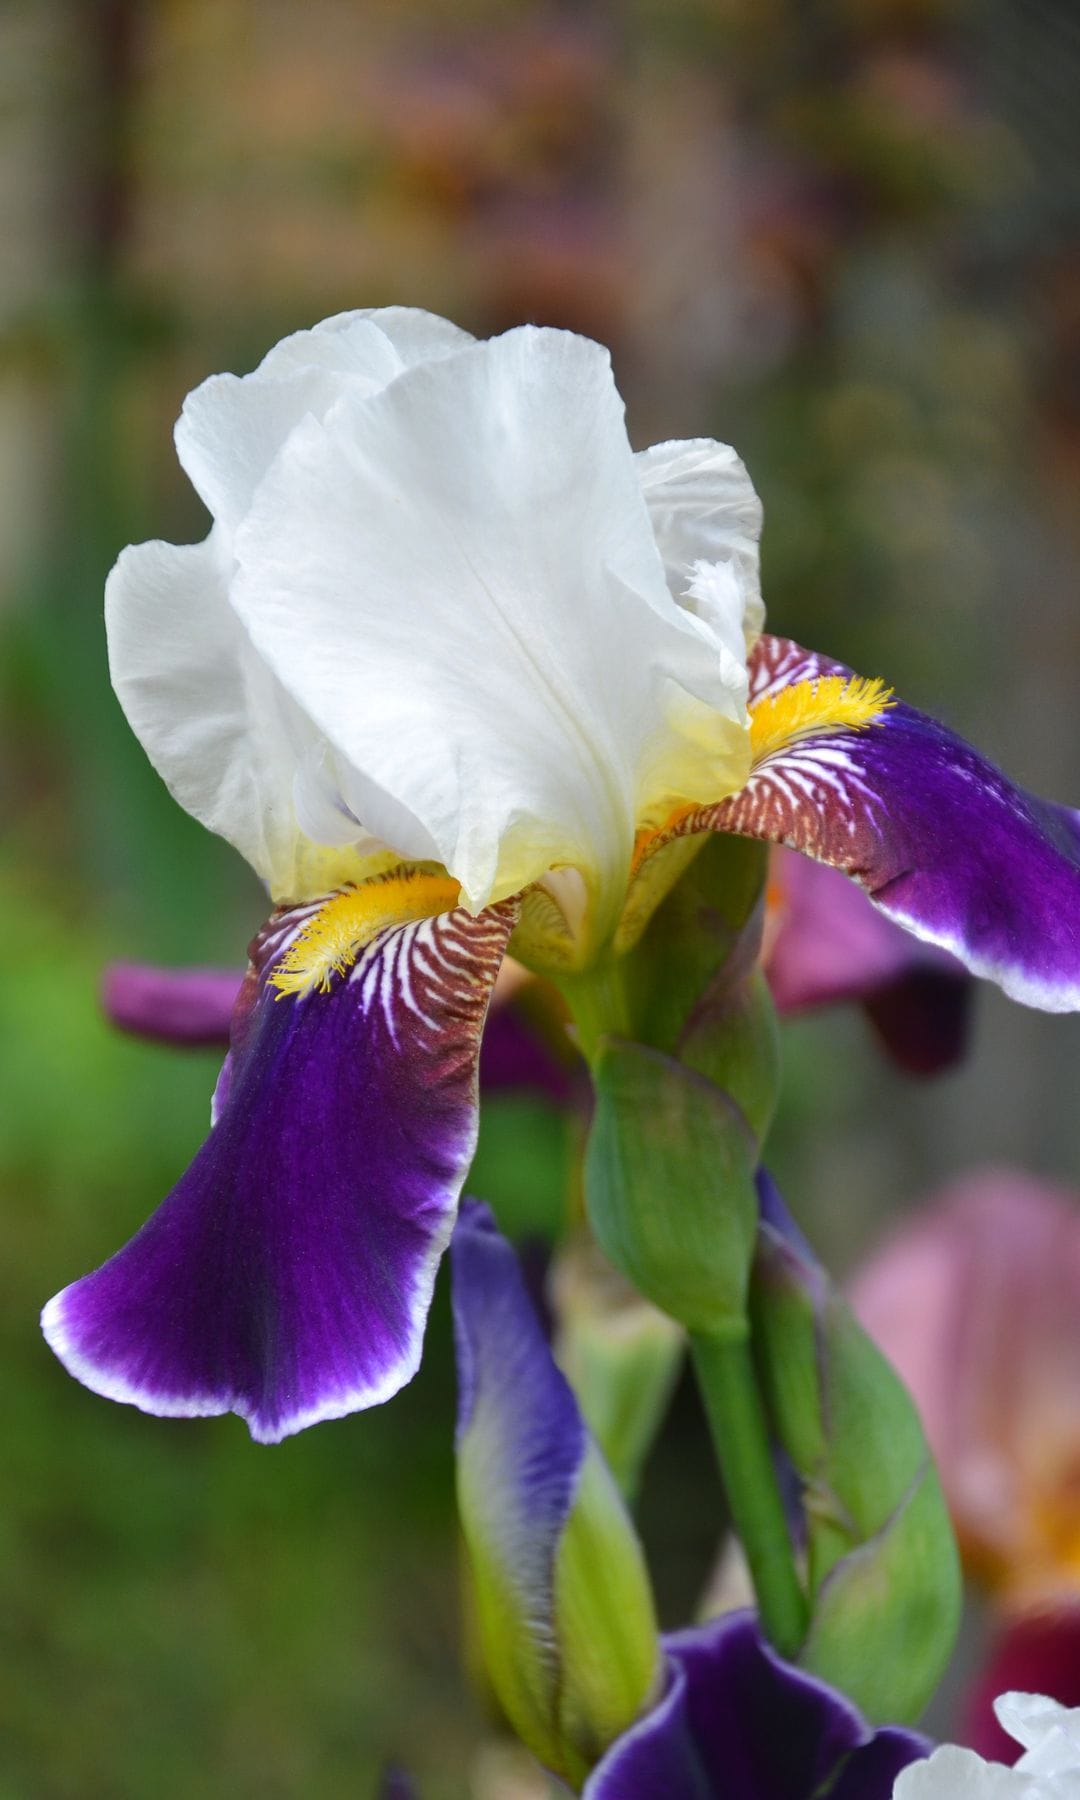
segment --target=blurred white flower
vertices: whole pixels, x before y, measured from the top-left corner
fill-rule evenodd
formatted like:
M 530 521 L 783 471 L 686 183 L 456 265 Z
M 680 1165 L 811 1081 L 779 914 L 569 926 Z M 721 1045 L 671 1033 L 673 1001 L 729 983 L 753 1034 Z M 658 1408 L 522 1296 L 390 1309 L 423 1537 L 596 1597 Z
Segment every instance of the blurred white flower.
M 972 1751 L 950 1746 L 941 1747 L 928 1759 L 904 1770 L 894 1785 L 894 1800 L 1077 1800 L 1080 1795 L 1080 1709 L 1068 1709 L 1042 1696 L 1012 1693 L 1001 1696 L 994 1706 L 1001 1725 L 1025 1750 L 1014 1767 L 986 1762 Z

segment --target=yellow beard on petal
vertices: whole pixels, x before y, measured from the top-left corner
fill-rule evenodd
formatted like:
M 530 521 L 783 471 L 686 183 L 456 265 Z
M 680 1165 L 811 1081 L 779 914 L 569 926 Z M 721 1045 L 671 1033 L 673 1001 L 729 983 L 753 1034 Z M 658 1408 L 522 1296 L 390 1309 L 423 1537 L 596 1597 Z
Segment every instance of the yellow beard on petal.
M 749 708 L 750 769 L 801 738 L 832 732 L 858 730 L 883 721 L 884 714 L 894 703 L 891 690 L 880 679 L 826 675 L 801 681 L 761 698 Z M 654 911 L 705 841 L 701 834 L 710 829 L 707 804 L 683 801 L 638 830 L 634 850 L 629 891 L 615 939 L 616 952 L 628 950 L 637 942 Z M 730 789 L 714 794 L 710 805 L 725 798 Z
M 306 922 L 269 977 L 269 984 L 279 989 L 279 997 L 331 990 L 333 975 L 342 975 L 352 966 L 362 949 L 384 930 L 409 924 L 453 909 L 459 902 L 460 886 L 447 877 L 401 868 L 335 894 Z
M 753 703 L 750 709 L 750 733 L 753 764 L 757 765 L 772 753 L 803 737 L 883 723 L 884 712 L 894 704 L 893 692 L 881 679 L 828 675 L 796 682 Z

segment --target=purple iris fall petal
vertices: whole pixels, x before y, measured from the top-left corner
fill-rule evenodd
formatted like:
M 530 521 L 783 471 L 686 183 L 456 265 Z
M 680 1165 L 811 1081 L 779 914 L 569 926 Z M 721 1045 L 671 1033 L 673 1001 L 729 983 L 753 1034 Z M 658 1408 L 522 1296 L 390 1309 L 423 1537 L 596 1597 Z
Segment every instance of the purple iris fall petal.
M 111 1023 L 134 1035 L 167 1043 L 197 1047 L 225 1047 L 229 1041 L 231 1016 L 244 978 L 243 971 L 206 968 L 170 969 L 128 962 L 114 962 L 107 967 L 102 984 L 102 1006 Z
M 847 1001 L 861 1002 L 890 1055 L 911 1074 L 932 1074 L 954 1065 L 966 1050 L 971 1004 L 971 979 L 956 958 L 933 945 L 920 942 L 873 905 L 861 888 L 838 870 L 783 849 L 776 850 L 772 881 L 779 893 L 779 923 L 768 954 L 766 972 L 774 999 L 781 1014 L 792 1014 Z
M 436 1268 L 451 1231 L 461 1186 L 475 1145 L 478 1049 L 486 1006 L 517 909 L 505 904 L 473 918 L 461 910 L 381 934 L 330 991 L 282 997 L 265 980 L 285 941 L 280 919 L 261 935 L 260 987 L 248 982 L 237 1007 L 227 1085 L 219 1083 L 217 1121 L 193 1164 L 135 1238 L 100 1269 L 57 1294 L 42 1313 L 46 1338 L 71 1373 L 96 1392 L 161 1415 L 202 1416 L 235 1411 L 247 1420 L 255 1440 L 272 1443 L 310 1424 L 380 1402 L 396 1392 L 416 1371 Z
M 585 1785 L 584 1800 L 650 1800 L 660 1795 L 686 1800 L 889 1800 L 899 1770 L 928 1753 L 929 1746 L 919 1735 L 897 1728 L 872 1729 L 841 1694 L 784 1662 L 763 1642 L 752 1614 L 741 1611 L 699 1628 L 669 1635 L 664 1640 L 670 1679 L 663 1699 L 613 1745 Z
M 972 973 L 995 981 L 1016 1000 L 1054 1012 L 1080 1008 L 1080 814 L 1037 799 L 1011 784 L 996 768 L 944 726 L 899 702 L 860 730 L 812 729 L 763 758 L 740 793 L 684 822 L 683 829 L 722 829 L 786 845 L 841 870 L 858 881 L 884 913 L 922 940 L 953 953 Z M 763 636 L 751 658 L 751 704 L 798 683 L 828 676 L 850 677 L 850 670 L 785 640 Z

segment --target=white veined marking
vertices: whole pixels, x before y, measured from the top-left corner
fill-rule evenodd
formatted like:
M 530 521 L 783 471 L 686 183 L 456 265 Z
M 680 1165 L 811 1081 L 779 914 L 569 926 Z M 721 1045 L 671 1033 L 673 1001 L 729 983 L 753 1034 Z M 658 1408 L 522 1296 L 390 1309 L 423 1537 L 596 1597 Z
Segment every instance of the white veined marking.
M 883 798 L 868 782 L 860 759 L 832 737 L 817 740 L 809 739 L 776 748 L 751 774 L 744 793 L 747 806 L 747 821 L 754 830 L 768 835 L 769 816 L 778 805 L 803 818 L 808 809 L 824 824 L 824 810 L 830 795 L 836 801 L 836 811 L 829 820 L 830 830 L 843 824 L 849 837 L 857 836 L 860 818 L 864 816 L 873 829 L 880 829 L 886 820 Z
M 367 1013 L 377 1010 L 395 1047 L 399 1048 L 403 1011 L 417 1021 L 425 1037 L 436 1041 L 445 1032 L 445 1012 L 475 1003 L 474 983 L 492 957 L 501 953 L 505 938 L 501 922 L 469 919 L 459 924 L 450 913 L 384 931 L 362 950 L 346 980 L 359 985 L 361 1003 Z
M 838 664 L 834 664 L 812 652 L 806 651 L 789 640 L 775 640 L 755 661 L 752 684 L 749 697 L 751 705 L 796 683 L 830 674 L 850 673 Z

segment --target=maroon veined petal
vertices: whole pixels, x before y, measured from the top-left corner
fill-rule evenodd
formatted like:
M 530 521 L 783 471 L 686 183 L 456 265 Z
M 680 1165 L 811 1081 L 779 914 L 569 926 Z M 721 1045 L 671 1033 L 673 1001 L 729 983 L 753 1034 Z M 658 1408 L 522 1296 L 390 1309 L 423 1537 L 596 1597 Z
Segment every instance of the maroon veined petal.
M 216 1124 L 190 1168 L 132 1241 L 100 1269 L 63 1290 L 43 1310 L 44 1335 L 71 1373 L 96 1392 L 164 1416 L 202 1416 L 234 1411 L 246 1419 L 255 1439 L 271 1443 L 314 1423 L 384 1401 L 408 1381 L 417 1369 L 436 1268 L 449 1238 L 476 1137 L 478 1047 L 490 994 L 517 911 L 508 902 L 474 917 L 460 910 L 381 932 L 328 992 L 280 995 L 270 981 L 276 963 L 312 908 L 277 917 L 255 942 L 258 979 L 247 982 L 237 1005 L 227 1080 L 218 1084 Z
M 679 822 L 678 831 L 724 830 L 786 845 L 842 871 L 861 884 L 884 914 L 925 942 L 950 952 L 973 974 L 993 980 L 1016 1000 L 1053 1012 L 1080 1009 L 1080 814 L 1026 794 L 949 729 L 903 703 L 894 703 L 862 730 L 821 726 L 765 755 L 742 790 L 714 807 L 691 813 Z M 763 636 L 751 659 L 751 705 L 795 684 L 829 676 L 851 679 L 851 670 L 786 640 Z
M 213 968 L 168 968 L 156 965 L 119 961 L 107 965 L 101 987 L 102 1008 L 111 1023 L 132 1036 L 179 1047 L 227 1049 L 230 1041 L 234 1012 L 245 972 Z M 511 988 L 501 1003 L 498 988 L 494 994 L 481 1049 L 480 1079 L 483 1092 L 499 1090 L 534 1092 L 557 1103 L 570 1105 L 581 1098 L 573 1053 L 556 1042 L 557 1017 L 538 1028 L 529 1009 Z

